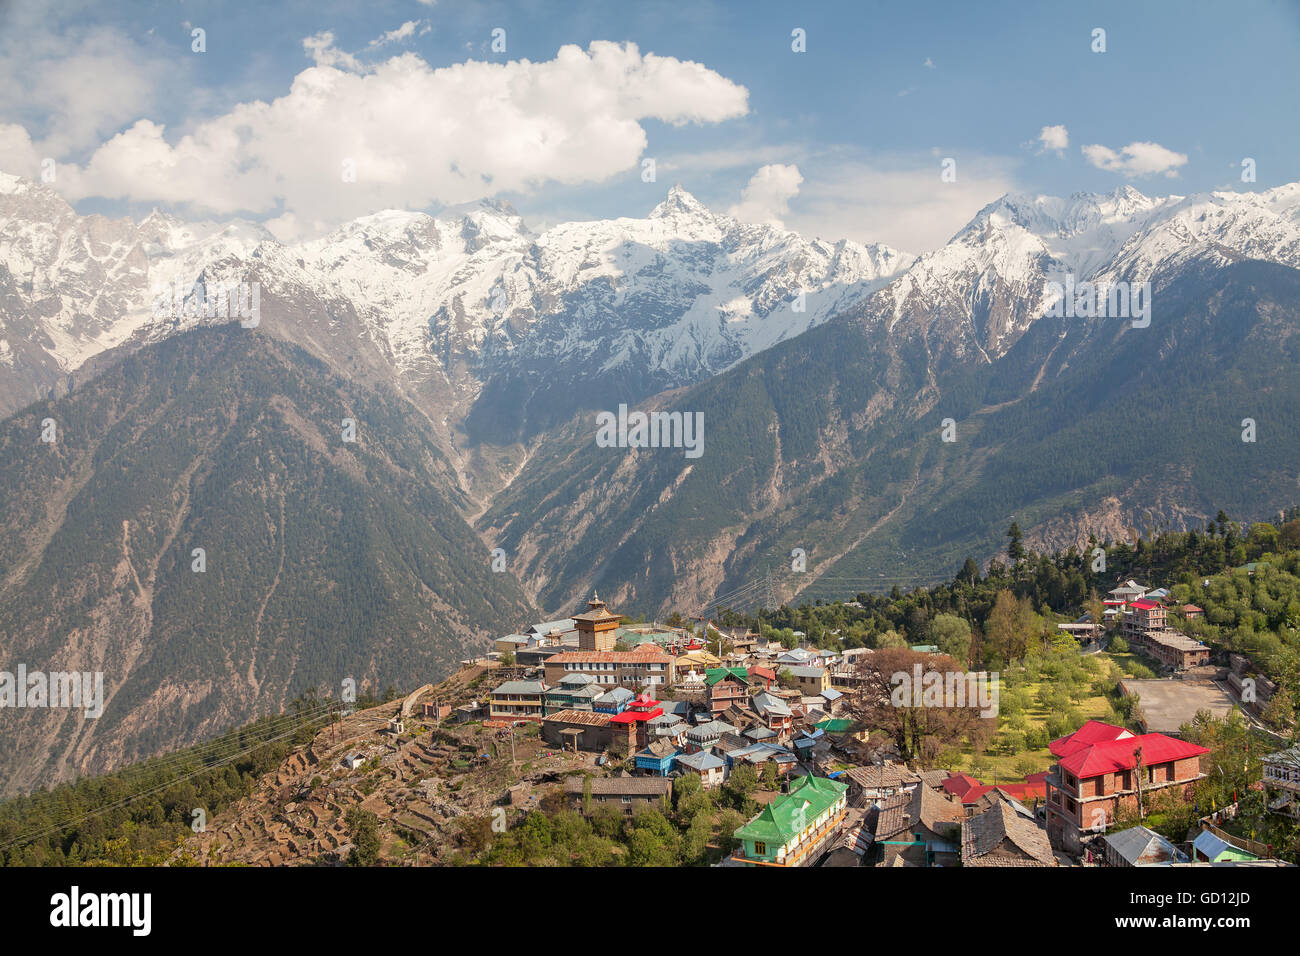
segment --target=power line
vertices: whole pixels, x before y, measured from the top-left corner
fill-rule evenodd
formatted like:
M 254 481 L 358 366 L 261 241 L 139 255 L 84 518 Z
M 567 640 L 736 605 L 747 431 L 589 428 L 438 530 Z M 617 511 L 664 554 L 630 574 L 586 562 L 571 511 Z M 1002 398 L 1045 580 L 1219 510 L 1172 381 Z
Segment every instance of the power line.
M 324 702 L 296 712 L 277 715 L 247 726 L 225 732 L 209 742 L 164 756 L 150 759 L 123 769 L 114 774 L 120 781 L 129 782 L 134 778 L 156 774 L 160 770 L 168 770 L 178 766 L 188 765 L 195 760 L 208 761 L 242 745 L 238 736 L 265 733 L 298 721 L 304 716 L 323 716 L 336 706 L 333 702 Z
M 814 600 L 821 596 L 816 591 L 833 591 L 839 594 L 854 594 L 886 586 L 899 586 L 908 590 L 924 587 L 934 587 L 948 582 L 948 578 L 939 576 L 919 577 L 915 575 L 881 574 L 875 577 L 849 576 L 819 576 L 800 586 L 794 576 L 800 572 L 780 572 L 780 583 L 793 588 L 793 595 L 783 603 L 790 604 L 799 599 Z M 715 597 L 701 608 L 701 614 L 724 607 L 736 611 L 748 610 L 757 605 L 773 611 L 778 603 L 775 595 L 774 574 L 770 569 L 760 578 L 755 578 Z
M 0 845 L 0 852 L 33 841 L 116 809 L 121 808 L 134 801 L 163 791 L 200 774 L 229 764 L 267 745 L 295 735 L 302 727 L 314 722 L 335 706 L 331 702 L 293 716 L 293 725 L 287 729 L 279 728 L 280 732 L 274 736 L 264 739 L 259 739 L 225 754 L 214 763 L 204 765 L 190 772 L 128 795 L 122 799 L 75 817 L 68 818 L 43 830 L 23 834 Z
M 63 830 L 116 809 L 120 809 L 134 801 L 163 791 L 207 771 L 226 765 L 264 746 L 296 734 L 300 727 L 296 726 L 266 740 L 259 740 L 242 749 L 227 755 L 215 764 L 205 766 L 129 795 L 120 800 L 75 817 L 69 818 L 40 831 L 29 832 L 0 845 L 0 850 L 5 850 Z M 312 722 L 315 718 L 304 718 L 302 725 Z

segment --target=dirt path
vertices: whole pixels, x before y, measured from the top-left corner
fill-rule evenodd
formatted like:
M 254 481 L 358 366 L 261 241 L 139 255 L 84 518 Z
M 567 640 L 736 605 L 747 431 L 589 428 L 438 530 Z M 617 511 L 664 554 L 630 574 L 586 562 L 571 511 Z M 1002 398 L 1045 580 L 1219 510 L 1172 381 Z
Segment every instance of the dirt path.
M 481 507 L 467 521 L 473 529 L 479 520 L 491 507 L 500 494 L 510 488 L 513 483 L 520 475 L 531 459 L 532 451 L 524 446 L 524 457 L 518 466 L 494 493 L 485 497 Z
M 278 586 L 285 560 L 285 502 L 283 490 L 279 495 L 280 516 L 279 532 L 280 546 L 280 557 L 276 573 L 269 589 L 262 602 L 255 619 L 253 641 L 247 675 L 247 679 L 255 694 L 260 693 L 260 685 L 255 676 L 255 668 L 257 653 L 260 642 L 260 631 L 265 611 Z

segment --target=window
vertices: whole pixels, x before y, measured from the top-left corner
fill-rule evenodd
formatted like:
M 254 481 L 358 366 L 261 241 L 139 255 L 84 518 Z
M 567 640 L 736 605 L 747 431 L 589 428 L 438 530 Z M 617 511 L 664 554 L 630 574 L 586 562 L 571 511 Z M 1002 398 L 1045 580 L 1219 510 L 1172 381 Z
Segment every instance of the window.
M 766 843 L 762 841 L 754 841 L 754 851 L 756 856 L 762 856 L 767 854 L 767 850 Z
M 625 795 L 621 797 L 621 802 L 624 804 L 632 804 L 632 797 Z

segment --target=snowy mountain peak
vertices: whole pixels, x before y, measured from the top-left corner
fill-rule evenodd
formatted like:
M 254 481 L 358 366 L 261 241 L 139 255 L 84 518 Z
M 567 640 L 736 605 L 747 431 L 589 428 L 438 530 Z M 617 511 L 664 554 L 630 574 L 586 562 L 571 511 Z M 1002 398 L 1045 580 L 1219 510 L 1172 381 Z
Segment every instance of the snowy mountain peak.
M 1008 194 L 984 207 L 948 244 L 919 258 L 883 246 L 805 238 L 795 232 L 714 213 L 677 184 L 647 217 L 563 222 L 534 235 L 506 202 L 486 201 L 445 208 L 434 214 L 392 208 L 360 217 L 317 239 L 280 243 L 254 222 L 188 223 L 156 210 L 139 223 L 79 215 L 49 186 L 0 174 L 0 276 L 11 275 L 9 307 L 0 295 L 0 339 L 11 342 L 11 358 L 0 361 L 1 398 L 13 410 L 104 349 L 158 340 L 195 324 L 151 312 L 156 289 L 206 281 L 260 281 L 268 326 L 351 359 L 352 341 L 375 349 L 396 379 L 439 383 L 455 419 L 498 382 L 543 382 L 562 393 L 562 377 L 599 355 L 602 370 L 641 394 L 697 381 L 838 315 L 849 313 L 894 327 L 934 329 L 954 357 L 1001 355 L 1044 313 L 1047 283 L 1071 272 L 1077 279 L 1145 281 L 1158 269 L 1177 269 L 1184 251 L 1261 259 L 1300 266 L 1300 183 L 1259 192 L 1152 198 L 1127 185 L 1105 194 Z M 339 316 L 355 322 L 345 336 Z
M 1075 193 L 1067 198 L 1040 194 L 1010 193 L 999 198 L 980 211 L 964 231 L 983 231 L 990 221 L 1005 221 L 1044 239 L 1051 237 L 1066 239 L 1095 229 L 1100 226 L 1127 223 L 1139 224 L 1144 216 L 1159 205 L 1178 201 L 1179 197 L 1151 199 L 1130 186 L 1123 186 L 1108 194 Z
M 674 184 L 670 189 L 665 200 L 656 206 L 650 214 L 649 219 L 662 219 L 676 216 L 709 217 L 713 216 L 710 210 L 679 184 Z
M 0 194 L 7 195 L 11 195 L 26 191 L 27 185 L 27 181 L 18 176 L 0 172 Z
M 1006 194 L 985 207 L 944 246 L 919 258 L 906 272 L 868 301 L 868 312 L 893 328 L 900 323 L 938 326 L 958 356 L 976 352 L 990 358 L 1005 353 L 1048 306 L 1047 285 L 1068 276 L 1104 285 L 1120 281 L 1140 283 L 1209 261 L 1228 262 L 1250 257 L 1300 268 L 1300 183 L 1259 192 L 1219 192 L 1189 196 L 1149 197 L 1127 185 L 1108 193 L 1075 193 L 1067 198 L 1037 194 Z

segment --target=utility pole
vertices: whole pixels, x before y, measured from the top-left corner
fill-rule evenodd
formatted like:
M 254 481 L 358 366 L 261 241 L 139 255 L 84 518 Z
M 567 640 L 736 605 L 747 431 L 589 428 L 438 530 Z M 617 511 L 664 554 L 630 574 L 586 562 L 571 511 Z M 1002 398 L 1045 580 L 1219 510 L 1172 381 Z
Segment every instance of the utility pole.
M 776 609 L 776 603 L 775 592 L 772 583 L 772 573 L 770 568 L 765 572 L 764 585 L 764 592 L 763 603 L 764 609 L 770 612 Z
M 1142 779 L 1143 770 L 1142 757 L 1142 749 L 1140 746 L 1135 749 L 1134 754 L 1136 759 L 1135 774 L 1139 823 L 1143 820 L 1144 816 L 1143 808 Z

